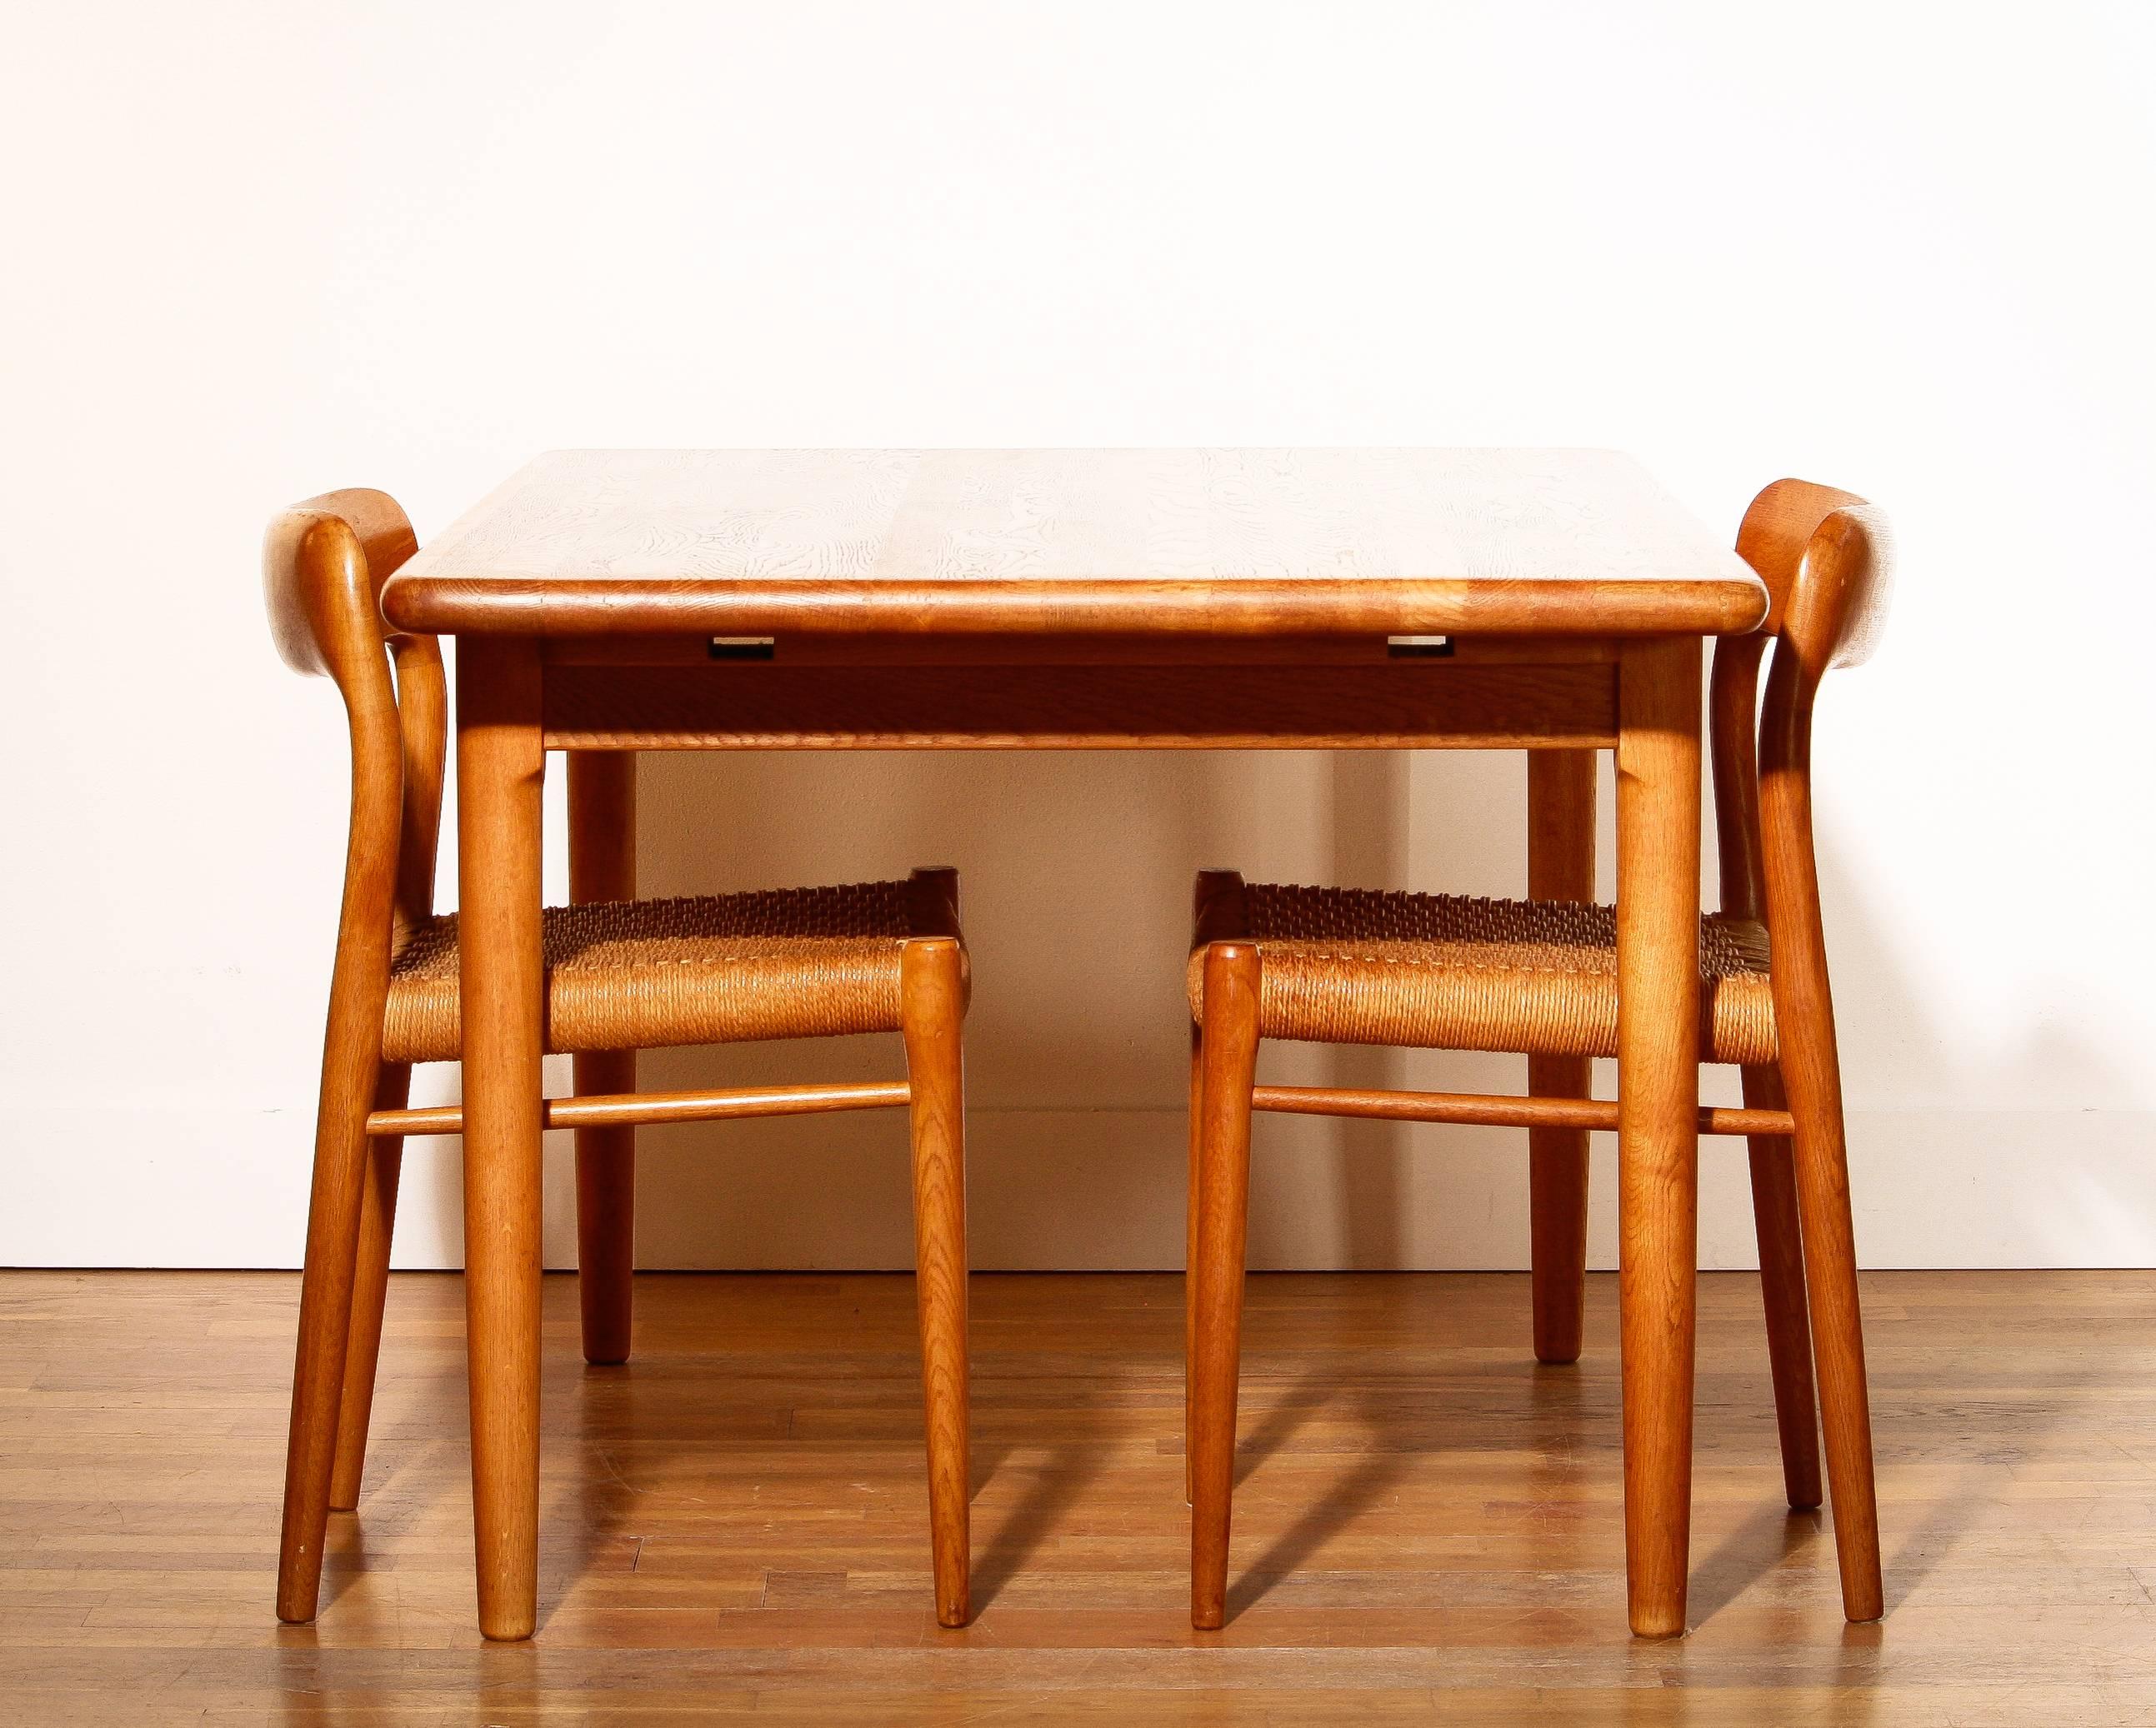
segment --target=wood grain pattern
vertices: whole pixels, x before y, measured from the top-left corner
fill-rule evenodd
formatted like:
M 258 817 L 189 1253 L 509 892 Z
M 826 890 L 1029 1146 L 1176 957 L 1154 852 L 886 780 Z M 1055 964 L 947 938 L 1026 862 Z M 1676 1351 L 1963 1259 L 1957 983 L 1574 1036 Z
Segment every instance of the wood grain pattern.
M 1792 1507 L 1815 1507 L 1822 1495 L 1816 1399 L 1794 1161 L 1788 1138 L 1760 1136 L 1750 1143 L 1749 1169 L 1763 1298 L 1784 1460 L 1785 1494 Z M 1767 910 L 1758 766 L 1758 672 L 1768 638 L 1757 635 L 1722 639 L 1715 644 L 1709 692 L 1711 764 L 1722 912 L 1763 923 Z M 1799 572 L 1807 541 L 1792 538 L 1795 521 L 1816 516 L 1805 502 L 1847 499 L 1848 495 L 1779 480 L 1762 491 L 1741 525 L 1738 541 L 1768 583 L 1777 625 Z M 1746 1068 L 1741 1081 L 1748 1105 L 1781 1110 L 1787 1104 L 1778 1069 Z
M 1821 520 L 1805 550 L 1804 577 L 1790 595 L 1763 705 L 1758 746 L 1764 890 L 1775 948 L 1773 977 L 1783 1083 L 1795 1126 L 1792 1151 L 1826 1461 L 1845 1611 L 1854 1623 L 1877 1619 L 1884 1611 L 1870 1412 L 1837 1048 L 1813 834 L 1811 779 L 1812 717 L 1820 681 L 1830 667 L 1861 658 L 1882 618 L 1890 574 L 1883 528 L 1869 506 L 1840 505 Z
M 579 1131 L 579 1223 L 587 1360 L 619 1364 L 629 1351 L 634 1125 L 912 1104 L 924 1261 L 942 1295 L 924 1304 L 939 1604 L 960 1623 L 967 1612 L 964 1267 L 959 1028 L 967 985 L 953 869 L 916 870 L 906 893 L 907 926 L 936 957 L 909 1031 L 927 1036 L 926 1092 L 905 1085 L 803 1087 L 636 1096 L 633 1050 L 578 1055 L 584 1097 L 544 1103 L 539 1093 L 544 982 L 538 909 L 542 661 L 536 640 L 475 638 L 464 646 L 459 697 L 461 940 L 457 994 L 468 1008 L 465 1105 L 408 1110 L 409 1067 L 383 1062 L 384 1007 L 395 946 L 431 921 L 449 720 L 442 654 L 433 637 L 386 633 L 377 599 L 382 582 L 413 550 L 409 521 L 386 494 L 357 490 L 312 499 L 275 519 L 264 541 L 264 577 L 272 632 L 289 664 L 335 679 L 351 716 L 352 813 L 325 1051 L 288 1451 L 276 1599 L 280 1619 L 305 1623 L 317 1610 L 328 1512 L 353 1506 L 361 1493 L 404 1135 L 463 1132 L 474 1512 L 480 1625 L 490 1638 L 521 1639 L 534 1625 L 538 1464 L 537 1329 L 542 1125 Z M 572 758 L 571 893 L 583 901 L 629 900 L 634 891 L 634 758 L 613 751 Z
M 908 941 L 903 954 L 904 1036 L 908 1071 L 916 1294 L 921 1351 L 932 1561 L 937 1622 L 943 1628 L 962 1628 L 970 1620 L 970 1405 L 963 1028 L 968 989 L 965 951 L 953 935 Z
M 380 583 L 412 551 L 412 530 L 394 501 L 375 491 L 326 494 L 281 514 L 264 536 L 264 579 L 273 634 L 288 664 L 334 679 L 350 717 L 350 823 L 320 1082 L 302 1297 L 294 1369 L 276 1610 L 283 1621 L 310 1621 L 318 1604 L 324 1532 L 334 1493 L 341 1414 L 351 1407 L 363 1423 L 366 1390 L 346 1373 L 356 1315 L 365 1363 L 376 1280 L 361 1274 L 360 1252 L 384 1261 L 394 1173 L 371 1162 L 365 1117 L 385 1095 L 380 1043 L 393 933 L 413 892 L 424 895 L 403 830 L 407 811 L 407 756 L 413 756 L 424 822 L 426 741 L 406 729 L 375 601 Z M 429 710 L 423 671 L 415 706 L 421 736 Z M 362 1238 L 362 1220 L 371 1209 L 374 1228 Z
M 1193 1452 L 1187 1438 L 1194 1432 L 1199 1325 L 1198 1282 L 1194 1274 L 1199 1254 L 1199 1225 L 1204 1175 L 1204 1048 L 1202 1028 L 1194 1020 L 1189 1033 L 1185 1252 L 1183 1284 L 1184 1314 L 1183 1433 L 1185 1437 L 1184 1499 L 1194 1508 L 1196 1496 Z
M 1575 1361 L 1579 1356 L 1586 1259 L 1589 1146 L 1585 1129 L 1543 1126 L 1528 1130 L 1532 1328 L 1537 1360 L 1557 1365 Z M 1592 903 L 1596 898 L 1594 848 L 1597 757 L 1591 751 L 1548 751 L 1527 755 L 1527 874 L 1529 899 Z M 1539 1097 L 1585 1098 L 1591 1090 L 1592 1062 L 1582 1058 L 1541 1054 L 1527 1057 L 1527 1093 Z
M 1282 631 L 1553 628 L 1553 615 L 1584 606 L 1607 632 L 1748 629 L 1766 608 L 1758 579 L 1625 457 L 1607 450 L 1107 450 L 561 451 L 538 458 L 439 537 L 383 593 L 387 616 L 408 630 L 584 633 L 670 628 L 741 634 L 775 629 Z
M 958 674 L 932 667 L 761 664 L 619 668 L 557 664 L 547 669 L 545 696 L 546 740 L 551 748 L 721 749 L 1507 747 L 1614 742 L 1614 677 L 1607 665 L 1451 665 L 1440 662 L 1341 665 L 978 666 Z
M 1995 1728 L 2141 1720 L 2156 1692 L 2156 1401 L 2148 1392 L 2156 1273 L 1866 1273 L 1889 1621 L 1847 1628 L 1824 1517 L 1785 1513 L 1751 1274 L 1701 1277 L 1694 1628 L 1681 1643 L 1635 1643 L 1625 1632 L 1614 1278 L 1590 1274 L 1582 1362 L 1537 1373 L 1522 1335 L 1525 1274 L 1251 1274 L 1245 1304 L 1233 1618 L 1219 1633 L 1188 1628 L 1188 1538 L 1181 1499 L 1181 1308 L 1175 1274 L 978 1275 L 973 1284 L 978 1613 L 966 1631 L 939 1632 L 932 1615 L 913 1278 L 660 1275 L 643 1281 L 634 1371 L 583 1371 L 574 1277 L 543 1281 L 547 1449 L 539 1633 L 531 1648 L 485 1646 L 472 1628 L 459 1279 L 393 1274 L 375 1447 L 361 1514 L 332 1518 L 323 1618 L 288 1629 L 268 1618 L 297 1276 L 286 1273 L 0 1272 L 0 1695 L 10 1722 L 81 1727 L 582 1722 L 838 1728 L 966 1723 L 1081 1728 L 1622 1722 L 1694 1728 Z
M 273 640 L 288 666 L 303 674 L 331 675 L 342 686 L 357 676 L 369 655 L 378 660 L 384 633 L 379 608 L 383 585 L 417 549 L 413 526 L 394 498 L 372 489 L 347 489 L 316 496 L 280 514 L 265 535 L 263 561 L 264 594 Z
M 911 1100 L 905 1082 L 821 1084 L 738 1089 L 583 1095 L 545 1100 L 542 1121 L 547 1130 L 604 1128 L 752 1118 L 902 1106 Z M 459 1105 L 377 1110 L 368 1117 L 368 1134 L 391 1136 L 462 1134 L 465 1112 Z
M 1191 1281 L 1187 1407 L 1191 1517 L 1190 1612 L 1194 1628 L 1218 1629 L 1225 1618 L 1238 1412 L 1238 1371 L 1246 1257 L 1252 1086 L 1259 1037 L 1260 956 L 1250 943 L 1224 940 L 1205 948 L 1205 1015 L 1199 1033 L 1197 1218 L 1186 1279 Z
M 1760 1267 L 1761 1291 L 1784 1464 L 1785 1495 L 1792 1508 L 1810 1509 L 1820 1505 L 1823 1495 L 1812 1341 L 1804 1279 L 1799 1208 L 1792 1147 L 1793 1120 L 1789 1131 L 1750 1134 L 1748 1158 Z M 1750 1114 L 1789 1117 L 1779 1068 L 1747 1068 L 1740 1080 Z
M 1620 919 L 1620 994 L 1634 1021 L 1620 1122 L 1635 1255 L 1627 1264 L 1628 1432 L 1640 1443 L 1627 1485 L 1635 1541 L 1660 1546 L 1635 1569 L 1635 1625 L 1682 1629 L 1684 1539 L 1667 1519 L 1688 1497 L 1690 1463 L 1670 1418 L 1681 1388 L 1689 1423 L 1689 1279 L 1669 1264 L 1691 1243 L 1673 1147 L 1697 1111 L 1696 1049 L 1679 1064 L 1670 1036 L 1638 1029 L 1697 987 L 1694 920 L 1666 915 L 1697 889 L 1697 712 L 1680 737 L 1674 668 L 1697 665 L 1698 634 L 1748 628 L 1766 612 L 1765 587 L 1618 457 L 1577 452 L 585 453 L 547 459 L 444 535 L 432 559 L 383 592 L 384 614 L 403 628 L 458 631 L 502 680 L 516 667 L 516 751 L 531 742 L 577 749 L 1447 744 L 1582 747 L 1612 741 L 1609 638 L 1624 638 L 1617 681 L 1632 710 L 1620 729 L 1621 843 L 1635 885 Z M 1406 666 L 1216 666 L 1202 679 L 1167 664 L 906 666 L 780 664 L 777 637 L 823 634 L 1276 637 L 1317 633 L 1575 637 L 1597 653 L 1471 662 L 1410 682 Z M 525 1079 L 525 1008 L 511 997 L 533 838 L 504 751 L 467 851 L 509 863 L 515 905 L 465 961 L 470 1133 L 496 1212 L 520 1242 L 533 1224 L 511 1142 L 536 1159 L 536 1116 L 510 1135 L 503 1100 Z M 1193 1385 L 1193 1613 L 1200 1625 L 1221 1622 L 1234 1438 L 1233 1311 L 1223 1245 L 1240 1235 L 1247 1173 L 1223 1186 L 1224 1138 L 1201 1145 Z M 523 1454 L 507 1443 L 517 1369 L 473 1402 L 483 1628 L 530 1624 L 523 1580 Z M 595 640 L 773 635 L 769 666 L 608 659 Z M 473 1359 L 509 1342 L 508 1256 L 474 1262 Z M 1247 1167 L 1248 1064 L 1231 1092 L 1208 1079 L 1204 1116 L 1236 1115 Z M 939 1610 L 952 1606 L 939 1510 Z M 1686 788 L 1674 772 L 1687 746 L 1695 778 Z
M 1537 1095 L 1529 1097 L 1300 1086 L 1260 1085 L 1253 1090 L 1253 1108 L 1279 1113 L 1322 1115 L 1449 1124 L 1577 1131 L 1616 1131 L 1620 1126 L 1620 1106 L 1615 1101 Z M 1702 1106 L 1695 1119 L 1699 1134 L 1786 1137 L 1794 1132 L 1792 1119 L 1785 1110 Z
M 1257 1087 L 1254 1107 L 1302 1113 L 1528 1127 L 1536 1139 L 1532 1204 L 1537 1352 L 1543 1361 L 1577 1356 L 1573 1295 L 1584 1245 L 1584 1130 L 1618 1127 L 1627 1439 L 1626 1505 L 1632 1625 L 1644 1635 L 1675 1636 L 1685 1628 L 1690 1482 L 1697 1131 L 1748 1134 L 1785 1495 L 1800 1510 L 1820 1498 L 1813 1361 L 1825 1396 L 1828 1463 L 1835 1477 L 1845 1607 L 1853 1622 L 1876 1618 L 1881 1596 L 1868 1408 L 1836 1057 L 1810 819 L 1810 716 L 1825 671 L 1864 658 L 1883 623 L 1889 567 L 1883 520 L 1854 495 L 1786 479 L 1762 491 L 1739 529 L 1739 544 L 1769 591 L 1779 642 L 1763 710 L 1754 718 L 1764 633 L 1718 644 L 1712 699 L 1717 827 L 1727 912 L 1772 928 L 1774 1006 L 1783 1026 L 1783 1067 L 1747 1069 L 1744 1110 L 1697 1109 L 1698 1038 L 1682 1018 L 1697 1006 L 1697 638 L 1620 645 L 1618 989 L 1620 1099 L 1614 1105 L 1586 1100 L 1584 1068 L 1532 1069 L 1527 1099 L 1305 1087 Z M 1530 763 L 1530 890 L 1539 896 L 1584 898 L 1592 885 L 1592 758 L 1553 751 Z M 1248 892 L 1232 871 L 1199 875 L 1194 952 L 1247 936 Z M 1200 1305 L 1188 1300 L 1194 1366 L 1211 1349 Z M 1350 994 L 1367 986 L 1341 965 L 1330 987 Z M 1204 1133 L 1196 1141 L 1193 1196 L 1203 1192 Z M 1188 1254 L 1197 1264 L 1204 1233 L 1193 1229 Z
M 473 1494 L 480 1628 L 490 1639 L 527 1638 L 535 1624 L 540 1438 L 539 1292 L 541 1274 L 543 978 L 541 948 L 541 823 L 544 756 L 538 728 L 539 664 L 532 644 L 475 638 L 460 644 L 457 696 L 461 997 L 464 1010 L 465 1273 Z
M 403 1115 L 408 1096 L 411 1068 L 403 1064 L 382 1064 L 366 1130 L 370 1141 L 357 1239 L 352 1298 L 328 1504 L 331 1510 L 350 1510 L 357 1505 L 379 1355 L 398 1194 L 401 1182 L 403 1136 L 380 1131 L 377 1118 Z
M 1641 1637 L 1678 1637 L 1686 1628 L 1692 1454 L 1698 1082 L 1701 643 L 1695 637 L 1644 644 L 1629 650 L 1620 667 L 1620 735 L 1617 751 L 1620 1270 L 1625 1438 L 1625 1530 L 1630 1561 L 1630 1622 Z
M 1789 1138 L 1761 1136 L 1749 1147 L 1749 1172 L 1786 1495 L 1793 1507 L 1815 1508 L 1822 1498 L 1818 1417 L 1794 1167 Z M 1763 923 L 1767 912 L 1758 761 L 1758 673 L 1768 638 L 1764 632 L 1715 644 L 1709 691 L 1711 764 L 1722 912 Z M 1779 628 L 1802 567 L 1810 534 L 1828 509 L 1859 501 L 1849 494 L 1785 479 L 1763 489 L 1747 511 L 1738 536 L 1738 549 L 1761 573 L 1771 595 L 1768 630 Z M 1747 1105 L 1784 1110 L 1786 1097 L 1777 1068 L 1745 1069 L 1741 1080 Z
M 1187 1441 L 1194 1432 L 1200 1313 L 1197 1272 L 1200 1256 L 1200 1221 L 1206 1177 L 1208 1136 L 1204 1089 L 1205 1054 L 1203 1028 L 1194 1018 L 1189 1034 L 1188 1128 L 1184 1273 L 1184 1375 L 1185 1500 L 1194 1508 L 1196 1500 L 1194 1452 Z M 1198 872 L 1193 888 L 1193 948 L 1238 940 L 1248 935 L 1248 919 L 1243 878 L 1234 870 L 1205 869 Z
M 1071 630 L 1029 633 L 785 633 L 747 638 L 769 648 L 768 661 L 787 665 L 856 666 L 1177 665 L 1384 664 L 1410 658 L 1427 666 L 1434 658 L 1456 664 L 1612 664 L 1618 656 L 1618 640 L 1585 635 L 1533 637 L 1496 634 L 1446 637 L 1447 651 L 1440 656 L 1399 652 L 1394 637 L 1375 633 L 1233 635 L 1104 633 Z M 710 665 L 715 657 L 712 637 L 679 632 L 673 633 L 555 634 L 542 638 L 542 659 L 547 665 Z
M 408 1096 L 409 1067 L 383 1064 L 378 1067 L 367 1131 L 371 1139 L 357 1247 L 351 1315 L 331 1490 L 331 1506 L 346 1510 L 355 1505 L 362 1474 L 401 1170 L 401 1143 L 376 1133 L 373 1114 L 403 1106 Z M 401 738 L 401 804 L 391 920 L 392 943 L 401 941 L 432 916 L 445 775 L 449 705 L 439 645 L 430 637 L 398 636 L 391 639 L 398 720 Z M 362 494 L 377 520 L 377 557 L 393 557 L 409 535 L 398 535 L 383 494 Z M 370 971 L 380 967 L 382 957 L 371 936 L 364 962 Z M 376 616 L 371 599 L 364 616 L 371 635 Z M 347 954 L 345 966 L 360 962 Z
M 575 1146 L 579 1282 L 587 1361 L 608 1365 L 627 1361 L 632 1346 L 636 1128 L 623 1125 L 579 1126 Z M 635 897 L 636 758 L 632 752 L 572 752 L 567 759 L 570 897 L 572 902 L 629 901 Z M 637 1058 L 634 1049 L 578 1053 L 572 1059 L 574 1090 L 588 1097 L 631 1094 L 636 1090 Z

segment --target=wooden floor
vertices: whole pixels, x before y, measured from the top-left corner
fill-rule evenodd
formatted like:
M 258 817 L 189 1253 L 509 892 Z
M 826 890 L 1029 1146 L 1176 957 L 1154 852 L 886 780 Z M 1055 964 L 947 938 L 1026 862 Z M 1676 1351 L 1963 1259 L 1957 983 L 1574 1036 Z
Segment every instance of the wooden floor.
M 976 1624 L 940 1633 L 931 1612 L 910 1279 L 872 1276 L 648 1277 L 639 1281 L 639 1355 L 627 1369 L 586 1370 L 577 1356 L 573 1281 L 549 1278 L 540 1636 L 527 1647 L 483 1647 L 474 1622 L 459 1281 L 439 1274 L 397 1279 L 364 1505 L 334 1520 L 327 1606 L 314 1628 L 278 1628 L 271 1586 L 296 1279 L 282 1274 L 13 1273 L 0 1287 L 0 1721 L 39 1723 L 685 1722 L 740 1715 L 765 1724 L 1327 1723 L 2106 1723 L 2156 1719 L 2156 1274 L 1885 1274 L 1867 1278 L 1889 1609 L 1883 1626 L 1845 1628 L 1823 1521 L 1783 1510 L 1755 1289 L 1746 1277 L 1703 1279 L 1691 1635 L 1658 1644 L 1625 1630 L 1613 1279 L 1592 1281 L 1589 1357 L 1576 1369 L 1536 1369 L 1527 1354 L 1527 1282 L 1513 1275 L 1265 1275 L 1251 1279 L 1232 1619 L 1222 1633 L 1188 1630 L 1180 1439 L 1180 1281 L 1170 1276 L 983 1276 L 975 1280 Z

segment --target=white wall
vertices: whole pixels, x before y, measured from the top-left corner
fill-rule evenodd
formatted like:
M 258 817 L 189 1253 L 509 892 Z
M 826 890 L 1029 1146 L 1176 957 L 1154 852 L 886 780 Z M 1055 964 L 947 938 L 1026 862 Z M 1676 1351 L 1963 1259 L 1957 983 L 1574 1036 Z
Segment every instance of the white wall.
M 288 1265 L 297 1254 L 345 797 L 339 705 L 275 662 L 259 613 L 255 543 L 275 507 L 330 485 L 382 485 L 430 532 L 534 451 L 558 444 L 1593 443 L 1630 449 L 1706 519 L 1730 529 L 1758 485 L 1789 472 L 1866 491 L 1900 527 L 1902 587 L 1884 653 L 1830 692 L 1820 720 L 1821 846 L 1853 1112 L 1861 1249 L 1871 1264 L 2156 1264 L 2156 951 L 2149 912 L 2151 679 L 2156 8 L 1299 4 L 187 6 L 141 3 L 18 14 L 0 72 L 5 664 L 3 1262 Z M 652 890 L 808 879 L 951 859 L 967 868 L 979 981 L 973 1036 L 975 1236 L 981 1264 L 1169 1264 L 1179 1255 L 1183 1054 L 1176 977 L 1193 866 L 1502 891 L 1522 881 L 1518 759 L 1131 756 L 647 760 L 643 868 Z M 1267 1123 L 1253 1251 L 1267 1264 L 1518 1265 L 1525 1176 L 1517 1136 Z M 906 1254 L 901 1156 L 887 1119 L 648 1135 L 647 1264 L 892 1264 Z M 450 1142 L 411 1153 L 398 1254 L 410 1265 L 454 1259 L 456 1167 Z M 1517 1062 L 1285 1052 L 1281 1070 L 1514 1083 Z M 881 1049 L 654 1055 L 648 1075 L 890 1068 Z M 1748 1262 L 1741 1155 L 1707 1146 L 1706 1261 Z M 563 1148 L 553 1148 L 550 1253 L 573 1253 Z M 1597 1189 L 1597 1254 L 1612 1249 L 1606 1155 Z

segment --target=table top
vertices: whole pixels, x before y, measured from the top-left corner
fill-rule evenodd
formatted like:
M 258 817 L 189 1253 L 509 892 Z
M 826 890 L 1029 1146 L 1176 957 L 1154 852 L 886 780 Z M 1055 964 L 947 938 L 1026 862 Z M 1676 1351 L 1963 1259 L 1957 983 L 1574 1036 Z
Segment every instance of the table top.
M 536 458 L 420 551 L 384 588 L 384 614 L 400 628 L 443 633 L 553 633 L 836 632 L 1497 632 L 1728 633 L 1752 629 L 1765 613 L 1764 589 L 1749 567 L 1621 453 L 1597 450 L 1513 449 L 1172 449 L 558 450 Z

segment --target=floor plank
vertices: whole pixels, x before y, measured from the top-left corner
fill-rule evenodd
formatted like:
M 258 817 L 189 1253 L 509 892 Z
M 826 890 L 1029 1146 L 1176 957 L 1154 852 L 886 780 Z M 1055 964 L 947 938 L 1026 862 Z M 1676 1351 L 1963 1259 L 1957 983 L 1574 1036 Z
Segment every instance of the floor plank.
M 280 1274 L 0 1273 L 0 1687 L 7 1720 L 37 1723 L 678 1723 L 738 1716 L 764 1724 L 1170 1724 L 1604 1721 L 1642 1724 L 2156 1722 L 2156 1274 L 1888 1273 L 1866 1277 L 1890 1617 L 1879 1627 L 1842 1623 L 1825 1520 L 1784 1510 L 1756 1290 L 1748 1277 L 1702 1279 L 1691 1633 L 1678 1643 L 1636 1643 L 1625 1633 L 1614 1279 L 1590 1280 L 1587 1356 L 1577 1368 L 1536 1368 L 1527 1352 L 1527 1280 L 1504 1274 L 1268 1274 L 1251 1279 L 1231 1621 L 1217 1634 L 1188 1630 L 1181 1479 L 1180 1282 L 1165 1275 L 984 1276 L 975 1279 L 976 1624 L 943 1633 L 931 1612 L 911 1279 L 881 1276 L 649 1276 L 639 1280 L 637 1357 L 620 1370 L 582 1366 L 572 1279 L 547 1279 L 541 1634 L 522 1648 L 485 1647 L 474 1627 L 459 1280 L 398 1276 L 362 1512 L 334 1520 L 322 1618 L 305 1629 L 275 1625 L 272 1578 L 296 1279 Z

